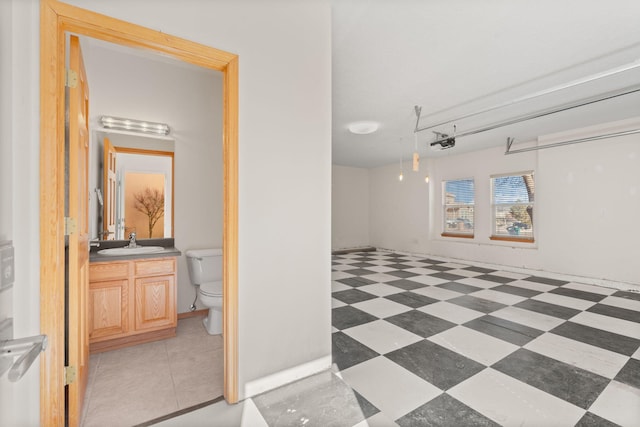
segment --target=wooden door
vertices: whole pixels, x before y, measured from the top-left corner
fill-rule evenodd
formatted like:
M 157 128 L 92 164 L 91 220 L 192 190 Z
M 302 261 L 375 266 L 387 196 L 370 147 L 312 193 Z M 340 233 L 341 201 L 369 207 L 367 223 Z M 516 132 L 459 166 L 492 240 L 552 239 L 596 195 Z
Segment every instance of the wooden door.
M 68 355 L 67 365 L 76 371 L 76 378 L 68 386 L 68 426 L 79 426 L 88 374 L 89 354 L 88 326 L 87 321 L 89 272 L 88 189 L 88 161 L 89 143 L 88 120 L 89 90 L 78 37 L 70 36 L 69 80 L 69 175 L 68 198 L 70 225 L 66 233 L 69 237 L 68 313 L 68 333 L 67 337 Z
M 111 240 L 115 239 L 116 223 L 116 217 L 115 213 L 116 205 L 116 150 L 108 138 L 104 137 L 104 161 L 103 165 L 104 173 L 103 182 L 104 194 L 103 217 L 103 223 L 102 240 Z

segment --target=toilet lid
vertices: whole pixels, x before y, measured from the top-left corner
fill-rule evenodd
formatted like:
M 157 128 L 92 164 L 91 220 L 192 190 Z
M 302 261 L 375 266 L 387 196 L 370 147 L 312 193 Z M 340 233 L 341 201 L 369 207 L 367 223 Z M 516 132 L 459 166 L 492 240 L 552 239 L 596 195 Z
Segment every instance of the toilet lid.
M 216 281 L 214 282 L 207 282 L 200 285 L 200 292 L 206 295 L 213 296 L 218 296 L 222 295 L 222 281 Z

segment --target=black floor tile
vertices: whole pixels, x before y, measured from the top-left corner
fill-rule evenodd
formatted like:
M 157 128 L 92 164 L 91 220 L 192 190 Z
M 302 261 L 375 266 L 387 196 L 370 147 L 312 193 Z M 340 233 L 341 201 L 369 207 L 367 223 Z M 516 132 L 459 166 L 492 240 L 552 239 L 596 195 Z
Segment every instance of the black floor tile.
M 428 337 L 444 331 L 457 325 L 434 316 L 429 315 L 420 311 L 414 310 L 386 318 L 384 320 L 405 329 L 417 335 L 424 337 Z
M 438 287 L 466 294 L 479 291 L 483 289 L 483 288 L 473 286 L 456 282 L 447 282 L 436 286 Z
M 466 277 L 450 273 L 444 272 L 438 272 L 440 273 L 436 273 L 429 275 L 431 276 L 443 279 L 445 280 L 454 281 L 466 278 Z
M 463 269 L 470 271 L 487 274 L 495 272 L 497 270 L 479 267 L 471 266 L 470 267 L 466 267 Z
M 606 378 L 576 367 L 525 349 L 520 349 L 491 366 L 492 368 L 571 403 L 584 409 L 588 409 L 611 380 Z
M 364 301 L 377 298 L 377 296 L 368 293 L 357 289 L 351 289 L 347 290 L 334 292 L 332 294 L 333 297 L 345 303 L 349 304 L 353 304 Z
M 417 276 L 418 274 L 402 270 L 398 270 L 396 271 L 392 271 L 384 273 L 386 274 L 401 278 L 407 278 Z
M 633 322 L 640 323 L 640 311 L 631 310 L 612 306 L 604 304 L 595 304 L 594 306 L 590 307 L 587 311 L 607 316 L 630 321 Z M 637 326 L 640 328 L 640 325 Z
M 579 310 L 535 300 L 529 299 L 513 305 L 516 307 L 563 319 L 567 320 L 582 312 Z
M 332 334 L 332 351 L 333 361 L 341 371 L 355 365 L 366 361 L 378 356 L 378 353 L 342 332 L 336 332 Z
M 559 287 L 548 292 L 551 293 L 570 297 L 582 299 L 595 302 L 598 302 L 607 297 L 607 295 L 598 294 L 584 291 L 567 288 Z
M 372 274 L 373 274 L 377 273 L 374 271 L 361 268 L 355 268 L 357 269 L 345 270 L 343 272 L 351 274 L 355 276 L 360 276 Z
M 531 276 L 523 279 L 524 280 L 539 283 L 555 286 L 561 286 L 566 284 L 570 282 L 565 281 L 547 278 L 543 277 Z
M 337 329 L 341 330 L 367 323 L 373 321 L 378 320 L 378 318 L 370 314 L 350 306 L 343 306 L 332 310 L 332 325 Z
M 387 299 L 396 302 L 415 309 L 430 304 L 435 303 L 440 301 L 435 299 L 422 295 L 412 292 L 403 292 L 386 296 L 384 297 Z
M 354 389 L 353 392 L 364 417 L 366 419 L 381 411 L 356 391 Z
M 485 426 L 498 427 L 499 425 L 466 405 L 445 393 L 444 393 L 402 417 L 395 422 L 401 427 L 421 427 L 428 426 L 449 427 L 472 426 Z
M 635 359 L 631 358 L 620 371 L 614 379 L 617 381 L 630 385 L 636 388 L 640 389 L 640 360 Z
M 413 268 L 412 266 L 404 264 L 398 263 L 394 263 L 396 264 L 388 264 L 384 266 L 387 267 L 396 269 L 400 270 Z
M 523 346 L 535 338 L 543 334 L 544 332 L 530 327 L 492 316 L 488 315 L 470 321 L 462 325 L 464 326 L 519 346 Z
M 515 281 L 516 279 L 501 276 L 488 274 L 484 274 L 479 276 L 475 276 L 475 278 L 492 282 L 499 283 L 503 284 Z
M 549 331 L 551 333 L 609 350 L 625 355 L 630 356 L 640 347 L 640 340 L 579 324 L 568 321 Z
M 428 268 L 432 270 L 440 271 L 441 272 L 445 272 L 451 270 L 453 270 L 453 268 L 435 264 L 436 265 L 431 265 L 426 268 Z
M 611 295 L 614 296 L 633 300 L 640 301 L 640 292 L 639 292 L 618 291 Z
M 543 292 L 539 291 L 503 284 L 498 286 L 492 287 L 491 290 L 503 292 L 523 297 L 530 298 Z
M 620 427 L 619 425 L 611 422 L 592 413 L 587 412 L 578 422 L 574 427 Z
M 366 262 L 360 261 L 362 262 L 358 262 L 351 264 L 351 266 L 360 268 L 373 267 L 376 265 Z
M 467 295 L 456 297 L 457 298 L 448 299 L 447 302 L 455 304 L 474 310 L 485 313 L 490 313 L 508 306 L 507 305 L 492 301 Z
M 371 284 L 376 283 L 375 281 L 368 279 L 360 277 L 351 277 L 353 278 L 348 278 L 340 279 L 336 280 L 337 282 L 348 285 L 354 287 L 355 287 L 363 286 Z
M 386 282 L 387 285 L 391 285 L 401 289 L 408 290 L 412 290 L 427 287 L 428 285 L 405 279 L 398 279 L 400 280 L 389 281 L 391 282 Z
M 417 261 L 419 262 L 436 265 L 438 264 L 442 264 L 446 263 L 446 261 L 442 261 L 426 258 L 428 259 L 424 259 Z M 432 268 L 431 266 L 430 268 Z
M 427 340 L 423 340 L 386 354 L 385 356 L 394 362 L 439 388 L 443 390 L 447 390 L 481 371 L 487 367 L 481 364 Z

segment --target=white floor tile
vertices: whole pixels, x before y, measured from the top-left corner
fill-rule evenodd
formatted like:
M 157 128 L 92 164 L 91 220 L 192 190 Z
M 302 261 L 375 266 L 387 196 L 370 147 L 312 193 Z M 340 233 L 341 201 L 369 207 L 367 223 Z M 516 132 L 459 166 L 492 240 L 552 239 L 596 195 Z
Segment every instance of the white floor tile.
M 475 292 L 471 294 L 474 297 L 481 298 L 492 301 L 508 305 L 516 304 L 523 301 L 527 299 L 527 298 L 503 292 L 491 290 L 492 289 L 483 289 L 483 290 Z
M 507 307 L 491 313 L 491 315 L 507 320 L 527 326 L 544 331 L 548 331 L 562 324 L 565 320 L 523 309 L 515 307 Z
M 582 312 L 570 319 L 573 322 L 619 334 L 638 339 L 640 339 L 640 324 L 622 319 L 614 318 L 595 313 L 587 312 Z
M 381 319 L 412 310 L 411 308 L 405 305 L 383 298 L 376 298 L 351 305 L 356 308 L 371 314 Z
M 427 305 L 418 309 L 419 311 L 459 324 L 465 323 L 476 318 L 484 316 L 486 314 L 474 310 L 444 301 L 441 301 L 436 303 Z
M 581 342 L 550 333 L 546 333 L 538 337 L 524 346 L 527 349 L 563 362 L 597 374 L 608 378 L 613 379 L 628 360 L 626 356 L 604 349 Z
M 382 283 L 376 283 L 374 284 L 358 287 L 358 289 L 377 296 L 381 297 L 398 293 L 405 291 L 400 288 Z
M 337 271 L 350 270 L 355 268 L 352 265 L 348 264 L 336 264 L 338 265 L 333 265 L 331 266 L 332 270 Z
M 396 270 L 396 269 L 382 265 L 377 265 L 370 267 L 366 267 L 367 270 L 373 271 L 379 273 L 383 273 Z
M 336 280 L 354 277 L 354 275 L 347 273 L 343 271 L 333 271 L 331 274 L 332 280 Z
M 387 260 L 388 259 L 379 259 L 375 260 L 371 260 L 367 261 L 368 263 L 373 264 L 379 266 L 385 266 L 390 264 L 394 264 L 395 262 Z
M 534 296 L 530 299 L 549 303 L 570 308 L 581 310 L 585 310 L 592 306 L 596 304 L 596 302 L 566 296 L 557 294 L 547 293 L 546 292 Z
M 470 270 L 460 269 L 455 269 L 453 270 L 447 271 L 447 273 L 453 274 L 465 277 L 473 277 L 478 276 L 484 274 L 482 273 Z
M 374 274 L 364 275 L 360 277 L 380 283 L 388 282 L 391 281 L 400 279 L 396 276 L 390 275 L 383 273 L 376 273 Z
M 378 320 L 344 330 L 343 332 L 353 338 L 359 341 L 368 347 L 381 354 L 384 354 L 422 340 L 423 338 L 395 325 L 383 320 Z
M 402 264 L 410 266 L 414 268 L 424 268 L 425 264 L 421 262 L 414 261 L 408 260 L 410 261 L 406 261 L 402 262 Z M 430 270 L 430 271 L 435 272 L 437 271 L 434 271 Z M 427 274 L 431 274 L 429 273 L 424 273 Z
M 420 275 L 428 275 L 440 272 L 437 270 L 432 270 L 427 268 L 419 267 L 415 267 L 413 268 L 405 269 L 404 271 Z
M 332 326 L 332 333 L 339 332 L 340 330 Z
M 519 347 L 507 342 L 462 326 L 457 326 L 428 338 L 427 339 L 464 356 L 488 366 L 493 364 L 520 348 Z
M 584 415 L 584 410 L 538 389 L 492 369 L 489 368 L 450 389 L 447 393 L 482 414 L 503 426 L 533 427 L 548 426 L 573 426 Z
M 379 412 L 371 417 L 357 424 L 352 427 L 398 427 L 398 424 L 397 424 L 383 413 Z
M 599 396 L 589 409 L 589 411 L 604 418 L 608 419 L 624 427 L 637 427 L 640 423 L 640 390 L 625 384 L 616 381 L 612 381 Z
M 547 292 L 557 288 L 557 286 L 523 280 L 516 280 L 507 284 L 509 285 L 531 290 L 543 292 Z
M 445 300 L 461 296 L 461 294 L 457 292 L 437 287 L 427 287 L 423 288 L 412 290 L 412 292 L 440 300 Z
M 407 279 L 421 284 L 430 285 L 434 286 L 439 284 L 448 282 L 450 280 L 447 280 L 431 276 L 414 276 Z
M 332 281 L 332 292 L 336 292 L 346 290 L 352 289 L 352 287 L 336 281 Z
M 457 280 L 458 283 L 461 283 L 469 285 L 486 289 L 493 288 L 493 287 L 501 285 L 500 283 L 480 279 L 473 277 L 469 278 L 468 278 Z
M 567 284 L 563 285 L 563 288 L 567 288 L 584 291 L 604 295 L 610 295 L 618 291 L 617 289 L 603 287 L 601 286 L 591 285 L 571 282 Z
M 640 348 L 638 348 L 638 349 L 632 356 L 632 358 L 640 360 Z
M 520 280 L 530 276 L 530 275 L 515 272 L 499 270 L 488 274 L 497 276 L 509 278 L 517 280 Z
M 334 298 L 333 297 L 331 301 L 332 305 L 332 308 L 336 308 L 346 306 L 347 304 L 341 301 Z
M 381 356 L 362 363 L 343 371 L 342 375 L 345 381 L 391 419 L 395 420 L 441 394 L 441 390 L 386 358 Z
M 453 262 L 446 262 L 448 263 L 438 264 L 441 266 L 454 269 L 460 269 L 469 267 L 469 265 L 462 264 Z
M 631 310 L 640 311 L 640 301 L 624 298 L 613 296 L 608 296 L 599 303 L 617 307 Z

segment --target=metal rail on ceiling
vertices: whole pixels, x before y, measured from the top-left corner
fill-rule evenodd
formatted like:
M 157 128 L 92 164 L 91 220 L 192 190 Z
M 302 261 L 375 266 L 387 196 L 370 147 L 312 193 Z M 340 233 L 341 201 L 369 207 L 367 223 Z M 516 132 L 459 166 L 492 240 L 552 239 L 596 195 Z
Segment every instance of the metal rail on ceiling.
M 597 140 L 605 139 L 633 134 L 640 133 L 640 128 L 630 130 L 598 135 L 553 143 L 513 150 L 511 148 L 515 138 L 507 138 L 507 147 L 504 155 L 508 155 L 521 153 L 562 146 Z

